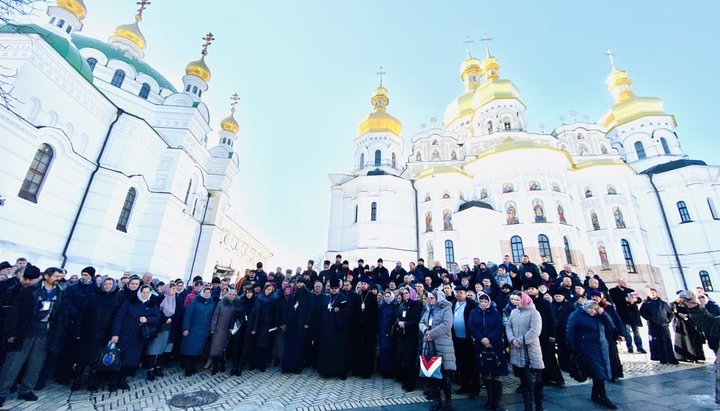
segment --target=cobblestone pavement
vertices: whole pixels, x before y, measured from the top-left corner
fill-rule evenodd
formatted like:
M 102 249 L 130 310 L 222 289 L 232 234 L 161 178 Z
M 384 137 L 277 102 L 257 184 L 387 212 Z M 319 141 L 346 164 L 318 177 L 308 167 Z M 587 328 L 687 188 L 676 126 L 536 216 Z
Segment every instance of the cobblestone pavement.
M 51 385 L 36 394 L 41 398 L 36 402 L 23 402 L 10 397 L 6 403 L 6 408 L 16 410 L 163 410 L 180 409 L 168 406 L 167 402 L 173 395 L 201 390 L 210 390 L 220 395 L 219 401 L 194 409 L 199 410 L 238 410 L 243 411 L 260 409 L 270 411 L 280 410 L 321 411 L 358 408 L 379 409 L 424 409 L 426 401 L 420 390 L 406 394 L 395 381 L 376 376 L 366 379 L 350 377 L 345 381 L 334 379 L 322 379 L 313 371 L 307 370 L 297 375 L 284 375 L 276 368 L 272 368 L 263 373 L 256 371 L 246 371 L 239 377 L 231 377 L 225 373 L 212 376 L 206 369 L 187 379 L 178 368 L 170 367 L 164 377 L 152 382 L 144 381 L 144 371 L 139 371 L 137 376 L 129 381 L 130 390 L 109 393 L 104 391 L 93 393 L 83 390 L 71 394 L 66 386 Z M 663 365 L 649 361 L 649 356 L 640 354 L 621 354 L 624 363 L 625 377 L 624 384 L 637 377 L 697 369 L 713 369 L 702 364 Z M 548 392 L 568 393 L 579 384 L 566 376 L 568 389 L 547 388 Z M 505 387 L 505 393 L 514 393 L 518 383 L 516 378 L 507 377 Z M 705 394 L 710 395 L 713 391 L 709 386 Z M 407 403 L 409 408 L 399 407 Z M 506 399 L 511 400 L 513 396 L 508 395 Z M 461 404 L 463 397 L 457 397 Z M 709 360 L 715 359 L 710 353 Z

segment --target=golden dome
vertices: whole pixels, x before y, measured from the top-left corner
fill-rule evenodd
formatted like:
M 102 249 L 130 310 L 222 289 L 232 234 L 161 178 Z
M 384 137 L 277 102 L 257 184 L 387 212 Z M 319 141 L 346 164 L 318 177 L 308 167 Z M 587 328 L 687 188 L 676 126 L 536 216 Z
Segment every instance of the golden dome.
M 374 111 L 368 115 L 365 119 L 360 122 L 358 126 L 358 135 L 362 135 L 371 132 L 377 132 L 388 131 L 396 135 L 400 135 L 401 123 L 387 112 L 386 108 L 389 103 L 388 91 L 384 87 L 380 86 L 376 89 L 371 101 L 374 107 Z
M 486 76 L 486 80 L 499 79 L 499 71 L 500 67 L 497 58 L 489 54 L 482 62 L 482 68 Z
M 234 110 L 235 109 L 231 110 L 231 114 L 226 118 L 221 121 L 221 129 L 225 131 L 232 132 L 230 133 L 237 134 L 239 131 L 239 125 L 237 121 L 235 120 L 234 115 Z
M 482 74 L 481 62 L 477 59 L 473 57 L 469 57 L 469 58 L 465 60 L 462 64 L 460 68 L 460 76 L 463 81 L 465 80 L 466 76 L 473 72 L 479 75 L 478 76 Z
M 141 21 L 141 16 L 137 15 L 134 23 L 127 24 L 118 26 L 113 33 L 113 35 L 124 38 L 130 41 L 136 45 L 140 50 L 144 50 L 146 45 L 146 41 L 138 26 L 138 22 Z
M 83 0 L 57 0 L 57 6 L 69 11 L 76 16 L 79 20 L 83 20 L 86 16 L 86 11 L 87 13 L 86 7 Z
M 206 64 L 204 60 L 206 56 L 202 56 L 201 59 L 191 62 L 186 66 L 186 75 L 193 75 L 200 78 L 207 83 L 211 77 L 211 73 L 209 68 Z

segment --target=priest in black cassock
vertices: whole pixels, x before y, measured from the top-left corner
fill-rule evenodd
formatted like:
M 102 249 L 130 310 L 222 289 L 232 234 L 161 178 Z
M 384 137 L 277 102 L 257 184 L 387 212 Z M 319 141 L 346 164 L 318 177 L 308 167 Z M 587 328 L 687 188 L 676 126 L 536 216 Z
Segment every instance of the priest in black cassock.
M 303 276 L 298 276 L 296 279 L 295 290 L 285 307 L 285 324 L 283 325 L 285 333 L 285 348 L 282 360 L 281 368 L 283 373 L 299 373 L 303 368 L 305 361 L 305 350 L 311 322 L 312 296 L 305 286 L 305 280 Z
M 340 280 L 333 277 L 330 281 L 330 295 L 324 296 L 325 308 L 322 314 L 318 373 L 323 377 L 339 376 L 344 381 L 347 377 L 348 367 L 347 362 L 348 356 L 351 325 L 349 321 L 350 313 L 347 297 L 340 293 Z
M 374 371 L 376 360 L 376 349 L 378 329 L 379 313 L 377 294 L 370 289 L 370 284 L 373 282 L 371 277 L 364 275 L 359 278 L 359 304 L 352 304 L 351 308 L 357 321 L 353 324 L 351 336 L 355 350 L 352 357 L 353 359 L 352 367 L 353 375 L 368 379 Z

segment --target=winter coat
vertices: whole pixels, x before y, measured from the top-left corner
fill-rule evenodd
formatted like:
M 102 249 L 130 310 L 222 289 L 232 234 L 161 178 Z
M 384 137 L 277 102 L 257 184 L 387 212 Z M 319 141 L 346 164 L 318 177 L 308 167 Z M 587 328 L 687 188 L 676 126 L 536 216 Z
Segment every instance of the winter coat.
M 248 333 L 256 332 L 252 335 L 254 340 L 253 342 L 255 347 L 269 347 L 266 349 L 272 349 L 272 345 L 276 331 L 272 332 L 269 330 L 279 328 L 281 317 L 281 311 L 283 307 L 278 302 L 278 296 L 275 292 L 268 297 L 262 293 L 256 297 L 256 301 L 249 316 Z
M 640 309 L 640 314 L 648 323 L 650 325 L 658 327 L 664 327 L 670 324 L 673 317 L 670 307 L 667 303 L 659 298 L 654 299 L 654 300 L 648 297 L 643 303 Z
M 584 309 L 578 307 L 569 317 L 566 330 L 566 343 L 569 350 L 575 352 L 580 358 L 580 363 L 588 376 L 592 378 L 604 380 L 610 380 L 612 377 L 609 353 L 609 344 L 606 338 L 606 327 L 613 328 L 611 318 L 604 313 L 593 316 L 589 315 Z
M 401 321 L 405 323 L 404 328 L 396 328 L 395 335 L 397 339 L 397 363 L 400 370 L 414 370 L 418 360 L 418 345 L 419 323 L 423 307 L 420 301 L 404 301 L 397 310 L 397 314 L 396 323 Z
M 146 342 L 140 339 L 140 332 L 141 324 L 139 320 L 143 316 L 147 318 L 147 326 L 156 326 L 160 320 L 160 315 L 156 306 L 150 304 L 150 301 L 143 303 L 136 296 L 128 295 L 128 300 L 124 302 L 116 314 L 112 326 L 112 335 L 119 337 L 117 345 L 120 350 L 120 359 L 123 366 L 130 367 L 138 367 Z
M 117 289 L 107 292 L 104 291 L 100 288 L 96 288 L 94 293 L 90 298 L 80 325 L 80 352 L 84 355 L 84 364 L 91 364 L 95 359 L 100 348 L 104 347 L 109 341 L 111 337 L 111 329 L 114 317 L 120 306 L 117 296 L 119 292 Z
M 436 306 L 428 305 L 422 315 L 419 327 L 420 335 L 423 344 L 427 343 L 424 337 L 426 331 L 432 337 L 437 354 L 442 358 L 444 371 L 453 371 L 457 369 L 453 342 L 452 337 L 453 316 L 451 304 L 442 297 L 439 297 Z M 432 327 L 430 327 L 430 318 L 432 318 Z M 441 296 L 442 292 L 437 294 Z
M 379 312 L 379 327 L 378 331 L 379 341 L 379 348 L 382 350 L 393 350 L 395 346 L 394 332 L 393 329 L 395 324 L 397 308 L 398 306 L 394 300 L 390 304 L 386 304 L 384 301 L 380 303 Z
M 639 327 L 643 325 L 641 320 L 637 303 L 630 304 L 626 299 L 628 295 L 635 291 L 630 288 L 621 288 L 617 286 L 609 290 L 610 299 L 615 305 L 618 313 L 623 323 L 631 326 L 635 326 Z M 637 298 L 636 302 L 640 302 L 640 298 Z
M 215 303 L 212 299 L 212 297 L 206 298 L 198 294 L 187 307 L 185 310 L 183 321 L 183 331 L 189 331 L 188 335 L 183 337 L 181 341 L 180 354 L 188 356 L 201 356 L 208 339 L 212 317 L 215 309 Z
M 15 342 L 9 348 L 9 352 L 20 347 L 24 338 L 29 331 L 32 325 L 33 319 L 38 310 L 38 300 L 44 292 L 43 280 L 37 283 L 22 289 L 11 307 L 5 320 L 5 337 L 16 337 Z M 54 297 L 48 322 L 49 328 L 47 336 L 47 346 L 49 351 L 55 351 L 59 350 L 59 345 L 62 340 L 63 336 L 65 321 L 65 305 L 63 292 L 56 286 L 56 293 Z
M 65 306 L 67 311 L 66 324 L 66 333 L 75 338 L 79 337 L 82 319 L 88 304 L 98 288 L 94 280 L 87 285 L 79 281 L 74 284 L 68 286 L 64 292 Z
M 225 351 L 228 339 L 230 335 L 230 331 L 235 324 L 235 321 L 242 310 L 237 299 L 232 302 L 224 297 L 216 306 L 211 320 L 210 329 L 212 336 L 210 352 L 210 356 L 221 356 Z
M 474 341 L 474 349 L 476 360 L 476 370 L 485 377 L 494 377 L 503 376 L 508 374 L 507 361 L 504 354 L 503 327 L 502 315 L 492 303 L 485 311 L 478 307 L 472 311 L 468 325 L 468 330 Z M 494 351 L 500 363 L 496 370 L 491 370 L 489 366 L 480 361 L 480 354 L 487 349 L 480 341 L 484 338 L 488 338 L 491 345 L 490 350 Z
M 512 365 L 522 368 L 528 366 L 525 351 L 525 345 L 527 346 L 530 363 L 530 367 L 534 369 L 544 369 L 539 338 L 542 328 L 542 319 L 539 312 L 535 308 L 533 303 L 512 310 L 509 317 L 505 328 L 507 338 L 510 343 L 510 361 Z M 521 345 L 518 349 L 512 343 L 516 338 Z

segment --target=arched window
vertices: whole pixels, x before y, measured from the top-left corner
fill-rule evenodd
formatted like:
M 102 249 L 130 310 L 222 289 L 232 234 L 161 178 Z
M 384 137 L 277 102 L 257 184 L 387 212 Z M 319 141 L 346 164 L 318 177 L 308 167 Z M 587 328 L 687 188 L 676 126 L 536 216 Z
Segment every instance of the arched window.
M 416 161 L 421 161 L 422 157 L 421 158 L 421 154 L 422 153 L 418 152 L 416 154 Z
M 371 205 L 371 221 L 377 221 L 377 203 L 375 202 L 374 201 Z
M 136 197 L 136 191 L 134 188 L 130 188 L 127 193 L 117 224 L 116 229 L 123 232 L 127 232 L 127 228 L 129 220 L 134 204 Z
M 192 92 L 193 94 L 197 94 L 198 90 L 197 86 L 193 86 L 192 88 Z
M 358 221 L 359 210 L 359 206 L 357 205 L 355 205 L 354 219 L 354 223 L 357 223 Z
M 640 160 L 644 159 L 647 157 L 645 151 L 643 143 L 639 141 L 638 141 L 634 143 L 634 147 L 639 161 Z
M 224 136 L 221 140 L 221 144 L 226 144 L 227 140 Z
M 139 95 L 140 98 L 147 99 L 149 95 L 151 88 L 150 90 L 150 85 L 147 83 L 143 83 L 140 90 Z
M 539 236 L 538 234 L 538 244 L 540 255 L 543 256 L 547 257 L 548 261 L 551 262 L 553 261 L 551 253 L 551 249 L 548 237 L 544 234 L 540 234 Z
M 396 154 L 394 153 L 392 153 L 391 159 L 391 163 L 393 168 L 396 168 Z
M 492 133 L 493 131 L 493 126 L 492 121 L 488 121 L 487 124 L 487 129 L 488 133 Z
M 381 150 L 376 150 L 374 154 L 374 162 L 375 166 L 379 166 L 381 165 L 382 155 Z
M 116 70 L 111 81 L 111 85 L 112 85 L 119 88 L 121 87 L 124 81 L 125 76 L 125 72 L 123 70 L 117 69 L 119 70 Z
M 201 97 L 202 95 L 202 90 L 199 89 L 197 93 L 198 97 Z
M 702 270 L 699 273 L 700 278 L 703 289 L 707 292 L 711 292 L 714 291 L 708 271 Z
M 684 201 L 678 201 L 677 204 L 678 211 L 681 219 L 681 223 L 690 222 L 691 220 L 686 204 Z
M 94 70 L 97 63 L 97 59 L 91 57 L 86 60 L 92 72 Z
M 664 137 L 661 137 L 660 140 L 663 150 L 665 155 L 669 155 L 671 154 L 670 151 L 667 141 Z
M 186 92 L 190 92 L 191 90 L 191 86 L 192 85 L 188 84 L 185 89 Z
M 361 169 L 365 167 L 365 157 L 364 153 L 361 153 L 360 160 L 360 166 L 359 168 Z
M 505 119 L 503 122 L 504 126 L 504 129 L 507 131 L 511 130 L 511 124 L 509 119 Z
M 630 246 L 628 241 L 622 238 L 621 242 L 621 246 L 627 270 L 630 273 L 635 273 L 636 269 Z
M 51 162 L 54 156 L 54 151 L 48 144 L 42 144 L 37 150 L 25 177 L 18 195 L 19 197 L 36 203 L 38 198 L 39 192 L 45 179 Z
M 59 19 L 57 25 L 58 27 L 62 28 L 65 23 L 64 19 Z
M 446 240 L 445 243 L 445 248 L 446 266 L 449 267 L 455 262 L 454 257 L 454 245 L 452 240 Z
M 66 32 L 66 33 L 70 34 L 70 33 L 72 30 L 72 26 L 70 25 L 68 25 L 65 30 Z
M 568 238 L 564 235 L 563 239 L 565 255 L 567 264 L 573 264 L 572 253 L 571 255 L 571 250 Z
M 524 254 L 524 250 L 522 241 L 521 237 L 517 236 L 513 236 L 511 239 L 511 247 L 513 260 L 516 264 L 522 261 L 522 257 Z
M 707 200 L 708 207 L 710 211 L 711 215 L 711 217 L 715 220 L 716 220 L 720 219 L 715 208 L 715 207 L 714 203 L 712 199 L 708 197 Z
M 191 212 L 191 216 L 193 216 L 195 215 L 197 210 L 198 198 L 196 197 L 193 202 L 192 210 Z
M 192 179 L 190 179 L 187 187 L 186 194 L 184 200 L 184 204 L 188 205 L 188 203 L 190 196 L 192 186 L 193 182 Z

